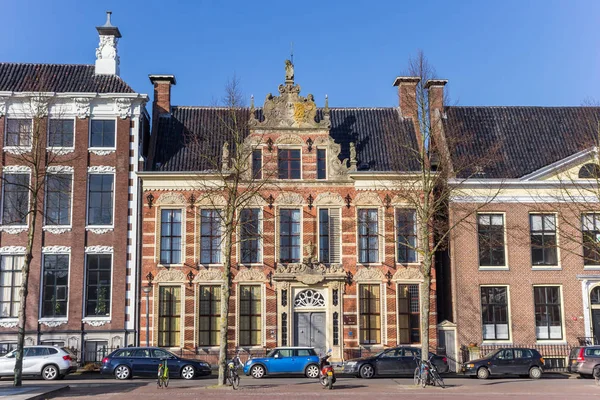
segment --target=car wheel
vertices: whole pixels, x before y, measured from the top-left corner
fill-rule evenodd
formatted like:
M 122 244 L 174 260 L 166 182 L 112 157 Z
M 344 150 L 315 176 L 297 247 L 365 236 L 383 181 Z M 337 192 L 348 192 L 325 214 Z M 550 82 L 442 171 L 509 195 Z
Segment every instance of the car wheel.
M 488 379 L 490 374 L 488 369 L 486 367 L 482 367 L 477 370 L 477 377 L 480 379 Z
M 305 371 L 305 376 L 308 378 L 315 379 L 313 378 L 318 378 L 319 374 L 319 369 L 317 365 L 313 364 L 312 364 L 308 366 L 307 367 Z
M 369 379 L 373 377 L 375 375 L 375 371 L 372 365 L 368 364 L 364 364 L 360 369 L 360 374 L 361 378 L 365 379 Z
M 125 365 L 120 365 L 115 368 L 115 369 L 114 373 L 116 378 L 120 380 L 124 380 L 130 378 L 131 374 L 131 371 L 129 367 Z
M 541 378 L 542 374 L 542 370 L 538 367 L 532 367 L 529 372 L 529 377 L 532 379 L 537 379 Z
M 195 368 L 191 365 L 186 365 L 182 368 L 181 373 L 181 377 L 187 380 L 190 380 L 194 378 L 195 374 Z
M 54 365 L 48 365 L 43 368 L 42 372 L 42 376 L 44 380 L 53 380 L 57 379 L 59 375 L 59 371 L 57 367 Z
M 265 374 L 265 368 L 261 365 L 254 365 L 250 371 L 253 378 L 258 379 L 262 378 Z

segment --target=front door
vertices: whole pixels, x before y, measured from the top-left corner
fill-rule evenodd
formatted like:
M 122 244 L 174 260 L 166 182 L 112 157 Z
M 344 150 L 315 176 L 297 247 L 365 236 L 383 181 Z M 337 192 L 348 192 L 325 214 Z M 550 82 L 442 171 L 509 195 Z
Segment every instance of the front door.
M 596 344 L 600 344 L 600 309 L 593 309 L 592 312 L 592 319 L 593 335 L 595 340 L 594 343 Z
M 293 315 L 295 316 L 294 345 L 299 346 L 314 347 L 318 355 L 326 352 L 326 321 L 325 312 L 297 312 Z

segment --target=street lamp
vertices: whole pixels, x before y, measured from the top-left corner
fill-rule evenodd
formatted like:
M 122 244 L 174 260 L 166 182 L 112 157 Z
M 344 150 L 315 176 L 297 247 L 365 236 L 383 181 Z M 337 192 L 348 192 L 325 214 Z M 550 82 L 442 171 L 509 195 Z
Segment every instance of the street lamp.
M 149 347 L 149 295 L 152 290 L 152 286 L 148 285 L 143 287 L 142 290 L 146 295 L 146 347 Z

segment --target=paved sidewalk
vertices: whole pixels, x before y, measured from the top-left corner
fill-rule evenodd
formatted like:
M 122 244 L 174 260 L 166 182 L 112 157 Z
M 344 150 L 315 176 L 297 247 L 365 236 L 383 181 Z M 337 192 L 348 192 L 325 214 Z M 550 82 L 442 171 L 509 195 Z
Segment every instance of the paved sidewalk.
M 69 389 L 69 385 L 26 385 L 21 387 L 3 386 L 0 390 L 0 398 L 6 398 L 12 400 L 43 400 L 60 394 Z

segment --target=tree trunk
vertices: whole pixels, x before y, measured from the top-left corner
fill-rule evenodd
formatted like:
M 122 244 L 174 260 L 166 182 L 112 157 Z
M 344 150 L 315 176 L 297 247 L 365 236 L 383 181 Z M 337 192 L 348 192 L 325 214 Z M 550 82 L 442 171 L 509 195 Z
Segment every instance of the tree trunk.
M 233 237 L 233 210 L 226 210 L 225 237 L 225 246 L 223 278 L 224 282 L 222 286 L 221 295 L 221 314 L 219 327 L 220 331 L 219 362 L 218 360 L 218 385 L 222 387 L 226 382 L 228 338 L 228 329 L 229 303 L 231 295 L 231 252 Z
M 431 269 L 431 258 L 427 255 L 423 261 L 423 276 L 424 278 L 421 289 L 422 296 L 421 319 L 421 341 L 422 345 L 421 358 L 424 361 L 428 359 L 429 348 L 430 310 L 430 301 Z
M 20 307 L 18 321 L 17 351 L 16 356 L 15 370 L 13 386 L 22 386 L 22 369 L 24 350 L 26 316 L 26 312 L 28 289 L 28 282 L 30 266 L 33 257 L 32 253 L 33 249 L 33 244 L 35 236 L 35 232 L 37 212 L 37 203 L 34 199 L 34 206 L 31 214 L 29 224 L 27 245 L 22 270 L 22 281 L 20 291 Z

